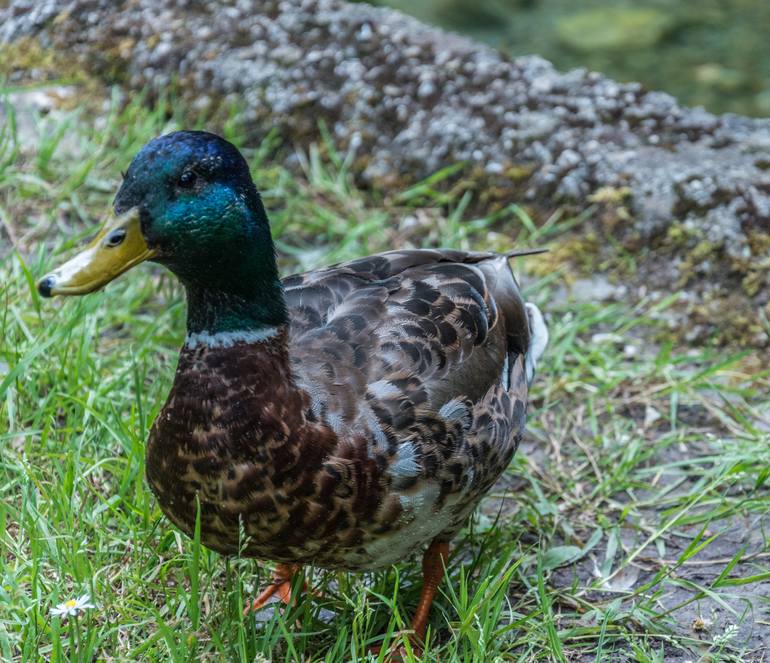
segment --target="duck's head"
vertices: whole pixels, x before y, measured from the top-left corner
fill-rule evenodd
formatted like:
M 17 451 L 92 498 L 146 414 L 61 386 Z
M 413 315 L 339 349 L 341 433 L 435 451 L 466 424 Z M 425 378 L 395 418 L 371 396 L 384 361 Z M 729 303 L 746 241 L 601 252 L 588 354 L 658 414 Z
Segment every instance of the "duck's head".
M 143 147 L 131 163 L 114 201 L 114 212 L 84 251 L 38 281 L 38 291 L 45 297 L 57 295 L 82 295 L 99 289 L 127 270 L 146 260 L 159 262 L 176 274 L 187 288 L 192 303 L 193 293 L 207 292 L 218 293 L 219 298 L 263 299 L 266 293 L 274 295 L 277 278 L 274 251 L 266 215 L 244 158 L 232 144 L 210 132 L 180 131 L 156 138 Z

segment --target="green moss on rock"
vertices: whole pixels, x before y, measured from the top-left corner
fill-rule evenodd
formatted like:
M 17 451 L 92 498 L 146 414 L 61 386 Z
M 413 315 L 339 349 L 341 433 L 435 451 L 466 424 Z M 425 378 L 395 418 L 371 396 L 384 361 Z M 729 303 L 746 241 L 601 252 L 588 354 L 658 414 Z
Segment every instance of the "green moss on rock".
M 664 12 L 653 8 L 620 7 L 611 9 L 606 8 L 584 11 L 559 19 L 556 26 L 558 37 L 564 45 L 578 52 L 607 51 L 624 51 L 630 49 L 646 49 L 657 45 L 675 25 L 674 17 Z

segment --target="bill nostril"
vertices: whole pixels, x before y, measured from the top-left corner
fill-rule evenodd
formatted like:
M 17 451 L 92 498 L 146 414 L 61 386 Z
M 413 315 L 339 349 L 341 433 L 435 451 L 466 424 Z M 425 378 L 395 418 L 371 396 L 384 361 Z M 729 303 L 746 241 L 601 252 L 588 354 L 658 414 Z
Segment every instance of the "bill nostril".
M 53 276 L 46 276 L 39 282 L 37 288 L 40 295 L 44 297 L 48 298 L 52 296 L 51 290 L 55 284 L 55 280 Z

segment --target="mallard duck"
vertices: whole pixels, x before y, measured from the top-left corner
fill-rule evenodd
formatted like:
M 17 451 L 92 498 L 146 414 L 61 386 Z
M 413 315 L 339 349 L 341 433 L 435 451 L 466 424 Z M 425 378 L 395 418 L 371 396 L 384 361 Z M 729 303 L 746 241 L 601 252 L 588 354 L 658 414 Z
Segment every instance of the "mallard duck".
M 449 542 L 510 462 L 524 430 L 529 384 L 548 337 L 540 310 L 524 302 L 508 263 L 510 255 L 442 249 L 390 251 L 280 280 L 267 216 L 243 155 L 231 144 L 210 132 L 180 131 L 152 139 L 132 161 L 114 201 L 114 213 L 86 249 L 38 282 L 41 296 L 80 295 L 95 291 L 140 262 L 150 260 L 168 267 L 186 287 L 187 331 L 171 391 L 150 432 L 146 452 L 146 476 L 164 514 L 187 535 L 193 535 L 199 503 L 201 543 L 223 554 L 241 553 L 277 563 L 274 582 L 255 598 L 251 609 L 260 609 L 275 593 L 288 602 L 292 576 L 304 565 L 359 571 L 383 568 L 423 549 L 423 589 L 411 626 L 416 641 L 424 639 L 429 610 L 447 563 Z

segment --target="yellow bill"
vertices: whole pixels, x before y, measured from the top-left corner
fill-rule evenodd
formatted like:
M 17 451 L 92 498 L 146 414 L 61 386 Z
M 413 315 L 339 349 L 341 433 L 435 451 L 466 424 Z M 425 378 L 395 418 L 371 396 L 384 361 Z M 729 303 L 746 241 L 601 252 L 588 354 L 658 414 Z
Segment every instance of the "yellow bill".
M 99 289 L 132 267 L 156 255 L 156 251 L 148 247 L 141 228 L 138 209 L 134 208 L 123 215 L 111 217 L 87 247 L 80 253 L 40 280 L 38 284 L 38 292 L 45 297 L 51 297 L 57 295 L 82 295 Z

